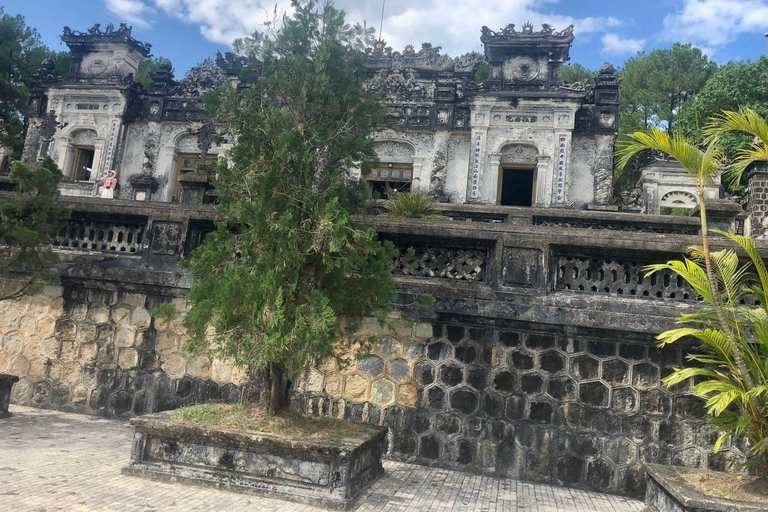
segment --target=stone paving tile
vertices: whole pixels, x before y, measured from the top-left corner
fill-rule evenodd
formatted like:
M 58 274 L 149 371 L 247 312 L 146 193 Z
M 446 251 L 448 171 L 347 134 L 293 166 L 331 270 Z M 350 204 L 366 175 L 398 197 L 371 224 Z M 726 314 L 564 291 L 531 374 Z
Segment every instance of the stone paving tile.
M 273 512 L 321 512 L 317 507 L 205 488 L 156 482 L 122 475 L 119 470 L 129 462 L 132 432 L 127 422 L 16 406 L 12 406 L 13 417 L 0 421 L 0 512 L 242 512 L 246 511 Z M 642 502 L 615 496 L 407 464 L 385 460 L 386 476 L 374 484 L 356 507 L 356 512 L 498 512 L 640 512 L 644 509 Z

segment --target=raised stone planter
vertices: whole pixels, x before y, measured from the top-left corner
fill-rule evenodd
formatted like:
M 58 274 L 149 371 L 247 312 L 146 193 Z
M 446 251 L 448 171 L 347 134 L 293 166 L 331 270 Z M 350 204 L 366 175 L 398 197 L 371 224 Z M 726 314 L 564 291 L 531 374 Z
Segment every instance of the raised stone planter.
M 10 417 L 11 415 L 9 410 L 11 391 L 14 383 L 18 381 L 20 377 L 6 374 L 0 374 L 0 419 Z
M 131 419 L 135 432 L 131 463 L 122 473 L 168 481 L 210 486 L 240 492 L 255 494 L 331 508 L 346 509 L 374 481 L 384 473 L 381 458 L 385 445 L 386 427 L 366 426 L 363 433 L 353 437 L 330 441 L 298 440 L 277 435 L 226 430 L 213 426 L 201 426 L 172 419 L 167 412 Z
M 748 501 L 740 501 L 708 496 L 697 488 L 687 483 L 681 478 L 681 474 L 697 471 L 688 468 L 654 465 L 646 465 L 647 482 L 645 502 L 649 511 L 656 512 L 768 512 L 768 499 L 764 502 Z

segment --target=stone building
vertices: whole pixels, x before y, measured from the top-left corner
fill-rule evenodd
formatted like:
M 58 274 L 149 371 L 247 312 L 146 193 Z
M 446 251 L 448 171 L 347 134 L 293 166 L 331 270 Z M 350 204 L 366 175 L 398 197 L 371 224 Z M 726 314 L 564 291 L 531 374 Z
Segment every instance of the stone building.
M 668 213 L 672 210 L 692 210 L 698 206 L 697 186 L 690 176 L 680 163 L 676 161 L 659 159 L 649 164 L 642 169 L 642 174 L 639 185 L 642 191 L 643 205 L 643 213 L 652 214 L 661 214 Z M 720 193 L 720 175 L 713 184 L 705 186 L 705 199 L 719 199 Z
M 425 43 L 419 51 L 410 46 L 400 53 L 379 42 L 369 56 L 370 86 L 382 95 L 390 113 L 374 136 L 381 165 L 366 175 L 371 193 L 386 193 L 387 188 L 427 192 L 446 202 L 577 208 L 608 207 L 612 186 L 612 158 L 618 123 L 618 80 L 612 65 L 604 65 L 595 83 L 564 84 L 560 73 L 574 37 L 572 27 L 558 32 L 546 24 L 538 32 L 528 23 L 519 30 L 512 24 L 496 32 L 483 26 L 481 39 L 486 52 L 453 59 L 440 54 L 440 48 Z M 55 80 L 51 62 L 44 63 L 32 88 L 30 128 L 23 156 L 30 162 L 51 155 L 69 179 L 61 186 L 64 195 L 97 195 L 99 179 L 110 169 L 118 171 L 118 198 L 181 201 L 182 190 L 190 190 L 188 199 L 206 201 L 206 186 L 194 172 L 197 162 L 221 156 L 226 148 L 214 145 L 216 128 L 207 123 L 201 100 L 204 90 L 228 81 L 237 86 L 238 58 L 230 54 L 196 67 L 179 83 L 171 79 L 171 62 L 164 61 L 148 90 L 131 79 L 141 60 L 149 56 L 150 46 L 131 37 L 131 27 L 95 26 L 84 33 L 65 28 L 62 40 L 70 47 L 72 58 L 68 76 Z M 485 61 L 491 73 L 482 83 L 475 80 L 476 68 Z
M 63 195 L 92 196 L 97 194 L 101 178 L 111 169 L 116 169 L 119 181 L 117 197 L 125 199 L 176 201 L 180 199 L 180 182 L 193 175 L 198 162 L 214 158 L 224 151 L 213 143 L 215 130 L 208 121 L 202 103 L 202 92 L 229 79 L 223 70 L 209 59 L 191 70 L 186 78 L 178 83 L 172 80 L 172 64 L 165 59 L 153 75 L 151 87 L 147 89 L 133 79 L 140 62 L 149 56 L 151 45 L 137 41 L 131 34 L 131 28 L 123 24 L 116 28 L 110 24 L 104 30 L 97 24 L 84 33 L 65 27 L 62 39 L 70 48 L 70 72 L 62 78 L 55 78 L 52 61 L 44 62 L 30 90 L 30 124 L 23 154 L 25 161 L 35 161 L 51 155 L 66 176 L 60 187 Z

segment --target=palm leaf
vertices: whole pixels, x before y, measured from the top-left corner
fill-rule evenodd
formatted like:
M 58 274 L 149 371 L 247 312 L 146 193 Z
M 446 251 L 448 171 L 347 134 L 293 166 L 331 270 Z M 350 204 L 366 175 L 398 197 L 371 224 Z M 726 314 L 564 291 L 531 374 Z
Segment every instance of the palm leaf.
M 718 167 L 722 158 L 722 153 L 716 144 L 711 144 L 706 151 L 702 151 L 679 134 L 669 135 L 669 133 L 653 126 L 649 133 L 637 132 L 626 135 L 616 143 L 617 168 L 621 170 L 630 162 L 635 155 L 647 150 L 653 150 L 665 153 L 679 162 L 697 184 L 713 184 L 719 172 Z
M 764 290 L 768 290 L 768 270 L 764 262 L 757 249 L 755 241 L 751 238 L 739 235 L 713 228 L 712 231 L 727 237 L 741 247 L 748 255 L 757 272 L 760 282 L 760 291 L 763 297 L 761 300 L 765 310 L 768 314 L 768 306 L 764 299 L 765 295 Z
M 646 273 L 645 276 L 647 277 L 658 271 L 665 270 L 670 270 L 683 278 L 707 302 L 714 305 L 714 300 L 706 273 L 697 263 L 685 257 L 683 261 L 674 260 L 659 264 L 646 265 L 643 269 Z
M 752 109 L 744 108 L 740 112 L 728 111 L 723 111 L 721 115 L 713 117 L 704 130 L 706 143 L 713 143 L 727 133 L 734 131 L 750 134 L 759 139 L 759 143 L 754 143 L 747 149 L 742 149 L 728 169 L 726 179 L 733 184 L 739 182 L 745 170 L 754 162 L 768 160 L 768 123 Z

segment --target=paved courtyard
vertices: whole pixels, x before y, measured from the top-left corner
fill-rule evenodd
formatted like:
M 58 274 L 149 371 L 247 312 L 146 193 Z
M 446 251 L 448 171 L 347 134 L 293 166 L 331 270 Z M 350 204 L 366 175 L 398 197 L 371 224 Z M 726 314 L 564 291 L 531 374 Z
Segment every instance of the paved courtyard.
M 14 417 L 0 420 L 0 512 L 97 511 L 125 511 L 148 512 L 183 511 L 234 512 L 238 511 L 310 512 L 323 510 L 316 507 L 204 488 L 162 483 L 121 475 L 120 469 L 128 464 L 133 431 L 126 422 L 16 406 L 11 406 Z M 525 512 L 639 512 L 644 509 L 641 502 L 620 497 L 551 486 L 481 476 L 459 472 L 385 461 L 386 476 L 375 484 L 354 509 L 359 512 L 389 511 L 480 512 L 506 511 Z

